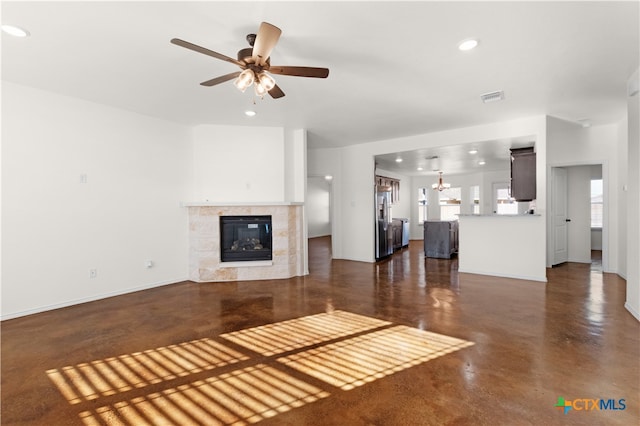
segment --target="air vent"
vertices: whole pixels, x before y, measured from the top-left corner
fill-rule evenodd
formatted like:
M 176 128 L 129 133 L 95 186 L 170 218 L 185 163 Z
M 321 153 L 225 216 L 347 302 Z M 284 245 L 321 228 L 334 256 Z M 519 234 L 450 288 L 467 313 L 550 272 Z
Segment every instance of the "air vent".
M 480 97 L 484 104 L 485 103 L 499 101 L 504 99 L 504 92 L 502 91 L 494 91 L 496 92 L 492 92 L 481 95 Z

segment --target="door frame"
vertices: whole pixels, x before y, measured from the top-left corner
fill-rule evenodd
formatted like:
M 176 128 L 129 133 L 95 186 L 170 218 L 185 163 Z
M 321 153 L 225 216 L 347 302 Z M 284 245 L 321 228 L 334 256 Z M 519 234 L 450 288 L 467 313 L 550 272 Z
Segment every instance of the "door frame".
M 569 258 L 569 252 L 568 213 L 568 172 L 566 167 L 551 167 L 551 187 L 550 198 L 551 202 L 549 206 L 551 222 L 551 233 L 550 238 L 553 249 L 551 257 L 552 257 L 551 265 L 556 266 L 567 262 Z M 560 259 L 558 255 L 559 227 L 563 227 L 564 238 L 564 250 Z M 564 205 L 562 211 L 555 205 L 555 201 L 559 199 L 559 194 L 564 197 Z M 560 170 L 564 180 L 562 188 L 555 179 L 560 177 Z M 564 213 L 561 215 L 558 213 Z
M 557 167 L 566 168 L 574 166 L 581 166 L 600 165 L 602 168 L 603 192 L 603 217 L 602 240 L 602 272 L 611 272 L 609 265 L 609 203 L 609 167 L 608 160 L 604 159 L 601 160 L 555 163 L 547 164 L 547 210 L 546 214 L 547 218 L 546 222 L 547 224 L 546 236 L 547 244 L 547 268 L 551 268 L 553 261 L 553 222 L 552 209 L 553 211 L 552 188 L 552 174 L 551 169 Z

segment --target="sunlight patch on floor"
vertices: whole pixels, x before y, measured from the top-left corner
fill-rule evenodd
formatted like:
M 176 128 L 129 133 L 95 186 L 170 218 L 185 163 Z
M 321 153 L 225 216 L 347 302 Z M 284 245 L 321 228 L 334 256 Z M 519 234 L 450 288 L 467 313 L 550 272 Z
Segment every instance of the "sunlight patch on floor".
M 79 404 L 77 413 L 85 426 L 108 425 L 243 425 L 252 424 L 327 397 L 338 389 L 347 391 L 474 344 L 468 341 L 343 311 L 333 311 L 222 334 L 223 343 L 208 338 L 47 370 L 47 376 L 71 405 Z
M 391 324 L 390 322 L 338 310 L 332 312 L 308 316 L 238 331 L 221 335 L 221 337 L 266 356 L 274 355 L 298 349 Z
M 472 342 L 404 326 L 395 326 L 331 344 L 279 358 L 278 361 L 303 373 L 324 381 L 343 390 L 349 390 L 430 360 L 472 345 Z
M 102 396 L 108 396 L 166 381 L 235 363 L 250 358 L 211 339 L 200 339 L 193 341 L 132 353 L 55 369 L 48 370 L 47 375 L 71 404 L 76 404 L 86 400 L 94 400 Z
M 241 425 L 254 423 L 329 396 L 329 393 L 263 364 L 254 366 L 172 388 L 155 393 L 80 413 L 80 417 L 86 426 L 95 426 L 104 424 L 115 425 Z

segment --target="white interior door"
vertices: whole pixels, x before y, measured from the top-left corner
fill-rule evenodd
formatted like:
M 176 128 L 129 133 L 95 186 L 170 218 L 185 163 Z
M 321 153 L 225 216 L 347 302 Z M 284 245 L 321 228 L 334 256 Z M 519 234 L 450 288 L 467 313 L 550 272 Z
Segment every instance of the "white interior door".
M 567 206 L 567 172 L 565 168 L 552 168 L 552 201 L 553 233 L 552 237 L 554 242 L 553 249 L 553 260 L 552 265 L 563 263 L 568 261 L 568 227 Z

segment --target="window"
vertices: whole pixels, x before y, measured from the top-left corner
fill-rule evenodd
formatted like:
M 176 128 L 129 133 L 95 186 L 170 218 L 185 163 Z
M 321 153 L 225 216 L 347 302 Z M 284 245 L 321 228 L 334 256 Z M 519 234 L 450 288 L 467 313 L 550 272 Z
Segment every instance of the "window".
M 602 228 L 603 224 L 603 183 L 602 179 L 595 179 L 591 181 L 591 228 Z
M 418 223 L 421 224 L 427 220 L 427 188 L 418 188 Z
M 457 220 L 460 213 L 461 193 L 461 187 L 453 187 L 444 190 L 439 193 L 440 219 L 445 221 L 450 220 Z
M 476 186 L 471 186 L 470 189 L 470 202 L 471 208 L 470 210 L 472 214 L 479 214 L 480 212 L 479 195 L 480 191 L 480 188 L 477 184 Z
M 518 203 L 510 196 L 510 192 L 508 187 L 497 187 L 496 190 L 496 213 L 500 215 L 518 214 Z

